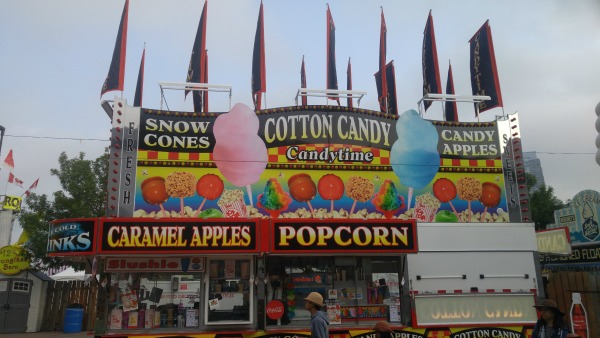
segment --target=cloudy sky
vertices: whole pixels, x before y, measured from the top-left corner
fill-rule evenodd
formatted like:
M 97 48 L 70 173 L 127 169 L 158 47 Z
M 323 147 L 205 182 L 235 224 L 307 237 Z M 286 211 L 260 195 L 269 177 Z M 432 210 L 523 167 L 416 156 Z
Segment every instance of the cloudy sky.
M 469 40 L 486 20 L 490 19 L 504 106 L 482 113 L 480 121 L 491 121 L 498 115 L 519 112 L 524 151 L 536 151 L 542 163 L 546 184 L 552 186 L 560 199 L 567 200 L 583 189 L 600 190 L 599 167 L 595 162 L 595 107 L 600 101 L 600 4 L 597 0 L 468 1 L 328 0 L 336 26 L 337 73 L 340 89 L 344 89 L 348 58 L 352 59 L 353 89 L 368 92 L 360 106 L 377 110 L 376 89 L 373 75 L 378 69 L 380 6 L 384 9 L 387 25 L 387 60 L 395 62 L 399 110 L 415 109 L 422 93 L 421 49 L 423 32 L 429 10 L 433 13 L 442 84 L 445 88 L 449 59 L 452 63 L 457 94 L 471 95 L 469 71 Z M 3 161 L 9 150 L 13 150 L 17 177 L 23 180 L 25 188 L 40 176 L 37 193 L 51 194 L 60 188 L 58 180 L 50 174 L 50 168 L 58 168 L 57 157 L 64 150 L 71 158 L 83 151 L 90 160 L 98 157 L 109 143 L 110 120 L 100 106 L 100 89 L 108 71 L 124 0 L 24 0 L 3 2 L 0 14 L 0 93 L 3 103 L 0 113 L 0 124 L 7 129 L 0 155 Z M 161 98 L 158 82 L 184 82 L 198 22 L 204 0 L 131 0 L 124 97 L 132 102 L 142 50 L 146 43 L 144 107 L 160 108 Z M 326 1 L 264 0 L 268 107 L 294 105 L 294 98 L 300 82 L 300 63 L 304 54 L 309 88 L 325 88 Z M 260 0 L 213 0 L 208 3 L 207 43 L 210 83 L 232 85 L 232 102 L 252 103 L 250 89 L 252 49 Z M 191 110 L 191 100 L 185 101 L 181 92 L 171 91 L 164 96 L 171 110 Z M 211 111 L 227 111 L 230 104 L 227 95 L 216 93 L 210 97 Z M 2 194 L 21 195 L 25 189 L 6 184 L 8 172 L 2 169 L 0 176 Z M 471 104 L 459 104 L 459 120 L 476 121 Z M 428 110 L 424 118 L 440 120 L 442 109 L 439 103 Z M 324 98 L 313 98 L 308 103 L 325 104 Z M 109 92 L 102 99 L 112 99 L 121 92 Z

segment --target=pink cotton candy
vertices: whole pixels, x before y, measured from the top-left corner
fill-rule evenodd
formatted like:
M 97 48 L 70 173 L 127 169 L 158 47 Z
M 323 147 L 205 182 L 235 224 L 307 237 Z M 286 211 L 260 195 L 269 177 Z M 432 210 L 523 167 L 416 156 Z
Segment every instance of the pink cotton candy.
M 222 175 L 229 181 L 236 186 L 240 187 L 255 183 L 259 180 L 260 176 L 266 168 L 268 156 L 266 146 L 263 140 L 258 136 L 259 122 L 258 118 L 253 110 L 249 107 L 240 103 L 236 103 L 233 107 L 230 112 L 220 115 L 216 120 L 213 129 L 216 142 L 213 152 L 213 158 Z

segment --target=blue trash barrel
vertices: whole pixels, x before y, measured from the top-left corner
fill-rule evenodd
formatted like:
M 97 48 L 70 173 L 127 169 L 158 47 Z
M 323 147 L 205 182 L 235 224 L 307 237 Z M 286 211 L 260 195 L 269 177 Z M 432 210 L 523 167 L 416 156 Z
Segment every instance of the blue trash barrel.
M 74 333 L 81 332 L 82 330 L 83 316 L 84 312 L 83 308 L 66 308 L 64 320 L 64 324 L 63 331 L 65 333 Z

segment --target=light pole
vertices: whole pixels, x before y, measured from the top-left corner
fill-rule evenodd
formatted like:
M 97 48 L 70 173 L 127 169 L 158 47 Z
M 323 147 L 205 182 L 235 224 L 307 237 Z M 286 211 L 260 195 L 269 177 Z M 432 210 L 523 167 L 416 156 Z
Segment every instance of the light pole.
M 595 125 L 596 131 L 597 129 L 598 134 L 595 141 L 596 146 L 598 150 L 595 157 L 597 164 L 600 165 L 600 101 L 595 108 L 595 111 L 598 118 L 597 119 Z M 1 146 L 1 142 L 0 140 L 0 144 Z
M 5 131 L 5 126 L 4 128 L 1 124 L 0 126 L 0 153 L 1 155 L 2 144 Z

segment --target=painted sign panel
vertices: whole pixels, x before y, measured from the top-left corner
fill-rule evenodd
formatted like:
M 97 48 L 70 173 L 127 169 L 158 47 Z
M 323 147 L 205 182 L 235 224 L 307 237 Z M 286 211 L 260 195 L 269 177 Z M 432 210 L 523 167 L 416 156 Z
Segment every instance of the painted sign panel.
M 415 314 L 417 326 L 439 326 L 485 324 L 497 325 L 502 324 L 531 324 L 537 322 L 537 314 L 535 308 L 535 298 L 533 294 L 455 294 L 451 295 L 415 295 Z
M 5 210 L 9 210 L 20 211 L 21 209 L 22 199 L 21 197 L 13 196 L 6 195 L 4 200 L 3 203 L 2 208 Z
M 572 253 L 567 256 L 543 255 L 540 256 L 540 262 L 543 269 L 558 270 L 568 270 L 570 266 L 574 269 L 578 269 L 581 267 L 600 267 L 600 243 L 594 243 L 596 244 L 581 246 L 576 246 L 572 247 Z
M 14 275 L 20 272 L 20 271 L 28 269 L 30 266 L 30 260 L 26 258 L 25 254 L 20 246 L 14 245 L 8 245 L 0 248 L 0 274 L 7 275 Z
M 570 242 L 569 231 L 567 227 L 566 227 L 547 230 L 536 231 L 536 236 L 538 251 L 540 253 L 546 254 L 567 255 L 571 255 L 571 247 Z
M 128 253 L 134 253 L 138 254 L 149 253 L 155 254 L 162 253 L 185 253 L 194 254 L 217 253 L 245 253 L 258 252 L 258 222 L 250 220 L 219 220 L 215 221 L 166 219 L 162 220 L 128 219 L 113 220 L 104 218 L 100 223 L 101 246 L 99 250 L 99 254 Z
M 136 257 L 127 257 L 109 257 L 106 259 L 105 270 L 107 272 L 132 272 L 136 271 L 153 272 L 203 272 L 205 268 L 204 257 L 146 257 L 142 258 Z
M 315 253 L 319 252 L 326 253 L 352 252 L 375 253 L 396 253 L 417 252 L 416 225 L 415 221 L 374 221 L 368 223 L 339 220 L 333 220 L 324 222 L 310 223 L 291 220 L 287 221 L 273 221 L 271 227 L 271 253 L 295 253 L 308 252 Z
M 571 243 L 575 245 L 596 243 L 600 242 L 600 193 L 592 190 L 584 190 L 575 195 L 567 208 L 561 209 L 554 212 L 555 224 L 551 227 L 568 227 L 571 239 Z
M 49 233 L 47 249 L 48 255 L 53 256 L 80 255 L 91 255 L 95 254 L 95 235 L 97 219 L 64 219 L 51 222 L 49 229 Z
M 127 114 L 138 114 L 139 118 L 131 117 L 130 130 L 140 130 L 131 145 L 137 148 L 137 161 L 133 161 L 135 172 L 135 191 L 132 199 L 129 190 L 120 191 L 115 200 L 123 203 L 133 201 L 135 207 L 115 207 L 119 217 L 250 218 L 296 218 L 415 219 L 421 222 L 509 222 L 498 123 L 452 123 L 424 120 L 413 110 L 397 116 L 361 109 L 331 106 L 287 107 L 256 112 L 238 103 L 230 112 L 221 114 L 207 113 L 202 114 L 129 108 Z M 130 170 L 131 161 L 122 161 L 121 173 Z

